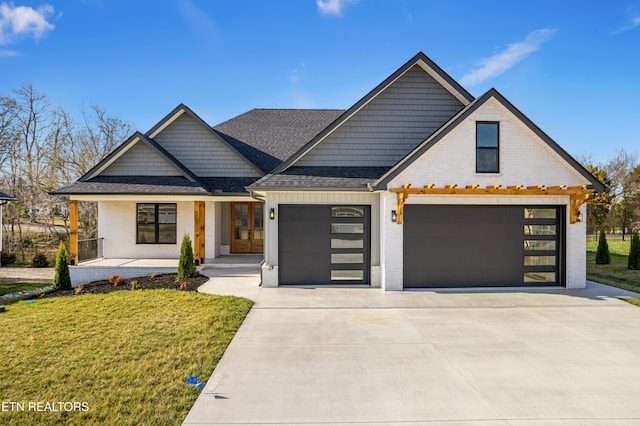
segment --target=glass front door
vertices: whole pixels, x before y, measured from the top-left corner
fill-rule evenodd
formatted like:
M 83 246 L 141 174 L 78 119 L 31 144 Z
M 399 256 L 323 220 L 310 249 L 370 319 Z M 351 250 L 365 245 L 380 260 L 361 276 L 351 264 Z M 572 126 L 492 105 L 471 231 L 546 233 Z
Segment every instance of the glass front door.
M 231 253 L 262 253 L 264 244 L 264 207 L 263 203 L 251 202 L 237 202 L 231 204 L 231 211 L 232 215 L 231 226 Z

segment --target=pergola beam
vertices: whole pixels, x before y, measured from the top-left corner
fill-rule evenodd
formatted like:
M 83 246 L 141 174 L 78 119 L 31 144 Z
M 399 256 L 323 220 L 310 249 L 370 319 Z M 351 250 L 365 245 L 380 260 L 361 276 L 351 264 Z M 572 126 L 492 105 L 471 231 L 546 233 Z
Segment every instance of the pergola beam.
M 492 185 L 488 185 L 483 188 L 478 184 L 474 184 L 459 188 L 457 184 L 449 184 L 436 189 L 435 184 L 428 184 L 422 187 L 411 188 L 411 184 L 405 184 L 399 188 L 390 188 L 389 191 L 397 194 L 397 200 L 396 223 L 402 224 L 404 207 L 407 198 L 411 195 L 495 195 L 542 196 L 570 196 L 570 224 L 577 223 L 579 209 L 586 201 L 593 197 L 594 189 L 587 189 L 587 185 L 574 186 L 560 185 L 552 186 L 538 185 L 525 187 L 522 185 L 510 185 L 503 189 L 501 184 Z

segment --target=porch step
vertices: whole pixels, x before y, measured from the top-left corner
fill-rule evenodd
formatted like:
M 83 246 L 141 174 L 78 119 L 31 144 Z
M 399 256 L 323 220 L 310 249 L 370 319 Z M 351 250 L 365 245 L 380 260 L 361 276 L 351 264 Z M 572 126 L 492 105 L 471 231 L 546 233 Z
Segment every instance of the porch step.
M 259 268 L 263 260 L 263 255 L 224 255 L 214 259 L 207 259 L 202 265 L 202 269 L 211 268 Z

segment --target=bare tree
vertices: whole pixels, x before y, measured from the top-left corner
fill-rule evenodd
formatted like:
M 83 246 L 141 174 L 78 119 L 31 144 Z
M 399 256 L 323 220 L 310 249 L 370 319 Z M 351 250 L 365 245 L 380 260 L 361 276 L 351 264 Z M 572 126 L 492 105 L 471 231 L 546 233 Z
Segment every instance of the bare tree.
M 636 155 L 621 149 L 616 152 L 614 156 L 604 167 L 610 182 L 610 195 L 612 199 L 612 205 L 609 220 L 612 228 L 620 228 L 623 241 L 630 227 L 632 216 L 632 207 L 628 202 L 632 196 L 632 187 L 628 181 L 629 177 L 632 173 L 637 164 L 636 159 Z
M 79 123 L 62 107 L 51 108 L 46 95 L 37 91 L 30 83 L 23 83 L 20 88 L 13 91 L 12 96 L 0 96 L 0 184 L 3 190 L 17 197 L 20 201 L 8 204 L 5 209 L 6 249 L 17 253 L 24 262 L 28 235 L 24 233 L 21 219 L 28 218 L 32 221 L 46 219 L 43 224 L 48 225 L 51 235 L 58 236 L 61 216 L 65 220 L 64 227 L 68 234 L 68 198 L 47 195 L 50 191 L 70 183 L 84 174 L 96 163 L 106 156 L 132 132 L 132 124 L 110 115 L 102 108 L 94 105 L 88 112 L 84 110 Z M 95 203 L 80 203 L 80 226 L 85 230 L 85 237 L 94 237 L 97 232 L 97 211 Z
M 54 114 L 54 124 L 49 135 L 48 158 L 51 179 L 50 190 L 65 185 L 82 176 L 99 161 L 105 157 L 132 132 L 131 124 L 116 117 L 109 116 L 103 108 L 94 105 L 89 112 L 83 111 L 81 123 L 77 124 L 64 109 L 58 108 Z M 80 225 L 85 238 L 95 238 L 97 234 L 97 207 L 95 203 L 81 203 L 79 213 Z M 64 218 L 66 227 L 68 216 L 67 208 L 68 200 L 64 197 L 56 197 L 52 202 L 51 209 Z

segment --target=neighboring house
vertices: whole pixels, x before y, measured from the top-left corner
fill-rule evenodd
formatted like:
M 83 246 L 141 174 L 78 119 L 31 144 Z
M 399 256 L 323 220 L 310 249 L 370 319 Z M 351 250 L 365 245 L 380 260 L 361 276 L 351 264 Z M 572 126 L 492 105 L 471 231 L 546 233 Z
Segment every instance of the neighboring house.
M 196 258 L 204 262 L 227 253 L 264 253 L 263 285 L 362 285 L 392 290 L 414 287 L 440 287 L 558 285 L 574 288 L 585 287 L 585 224 L 579 220 L 585 210 L 583 202 L 605 188 L 555 142 L 494 89 L 476 99 L 422 53 L 420 52 L 348 110 L 253 110 L 212 128 L 182 104 L 145 134 L 137 133 L 78 181 L 54 193 L 70 196 L 72 211 L 77 200 L 98 201 L 100 235 L 104 240 L 104 257 L 178 258 L 181 234 L 188 231 L 194 238 Z

